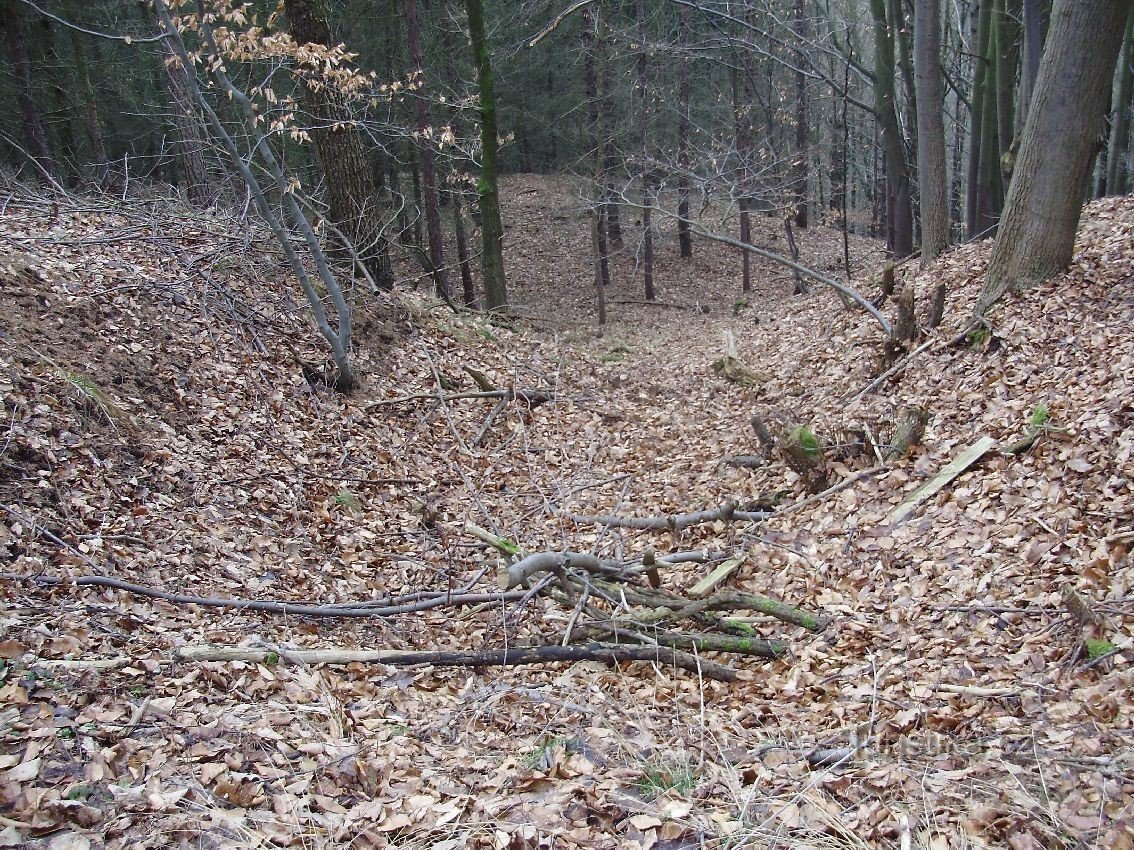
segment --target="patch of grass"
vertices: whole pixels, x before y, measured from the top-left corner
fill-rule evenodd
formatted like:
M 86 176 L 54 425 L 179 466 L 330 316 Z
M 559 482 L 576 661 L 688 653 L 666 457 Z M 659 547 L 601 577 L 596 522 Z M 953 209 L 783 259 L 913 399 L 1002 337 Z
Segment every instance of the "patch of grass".
M 66 369 L 45 355 L 32 349 L 42 362 L 52 368 L 58 376 L 68 383 L 77 391 L 81 404 L 92 413 L 100 413 L 115 430 L 121 427 L 131 427 L 135 424 L 129 414 L 88 376 L 80 372 Z
M 1106 655 L 1113 653 L 1117 648 L 1115 644 L 1108 640 L 1088 638 L 1084 642 L 1087 655 L 1090 660 L 1094 660 Z
M 565 742 L 561 736 L 552 736 L 545 739 L 531 752 L 524 757 L 522 763 L 526 769 L 544 772 L 550 768 L 554 760 L 555 750 L 564 748 Z
M 688 794 L 696 787 L 697 773 L 689 764 L 677 764 L 662 760 L 647 764 L 637 784 L 638 791 L 644 799 L 652 800 L 673 790 L 683 796 Z
M 348 490 L 344 489 L 335 495 L 334 502 L 337 506 L 345 508 L 352 512 L 358 512 L 362 510 L 362 506 L 358 498 Z

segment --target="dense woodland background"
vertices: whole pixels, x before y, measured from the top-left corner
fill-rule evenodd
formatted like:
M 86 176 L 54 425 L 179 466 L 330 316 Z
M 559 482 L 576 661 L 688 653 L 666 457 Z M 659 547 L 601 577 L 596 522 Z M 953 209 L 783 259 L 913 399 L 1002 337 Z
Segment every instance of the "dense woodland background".
M 410 252 L 447 298 L 459 274 L 466 303 L 481 299 L 469 265 L 471 229 L 485 225 L 484 246 L 499 245 L 498 223 L 481 221 L 499 172 L 570 173 L 589 178 L 599 276 L 611 251 L 643 253 L 644 296 L 653 298 L 651 243 L 658 215 L 677 218 L 683 257 L 692 251 L 689 230 L 713 200 L 726 206 L 708 228 L 750 245 L 752 214 L 781 218 L 790 232 L 821 222 L 882 239 L 898 260 L 920 248 L 927 262 L 950 243 L 995 234 L 1014 173 L 1047 44 L 1053 70 L 1035 133 L 1039 162 L 1061 160 L 1053 186 L 1029 166 L 1019 183 L 1040 183 L 1029 218 L 1052 214 L 1061 199 L 1124 194 L 1129 181 L 1133 17 L 1126 2 L 1063 4 L 1053 25 L 1050 0 L 771 2 L 716 0 L 552 2 L 443 2 L 436 0 L 171 3 L 185 39 L 156 38 L 165 3 L 2 1 L 7 71 L 0 80 L 0 150 L 10 167 L 31 175 L 120 191 L 172 185 L 193 204 L 242 205 L 254 199 L 232 165 L 232 155 L 268 172 L 266 201 L 287 207 L 277 188 L 294 183 L 325 242 L 348 237 L 380 287 L 392 286 L 389 251 Z M 506 304 L 505 270 L 488 250 L 487 305 Z M 211 69 L 203 74 L 173 58 L 180 52 Z M 1019 275 L 990 285 L 989 303 Z M 498 158 L 483 141 L 501 139 Z M 295 210 L 282 215 L 294 231 Z M 1068 242 L 1066 221 L 1056 242 Z M 255 164 L 267 154 L 277 165 Z

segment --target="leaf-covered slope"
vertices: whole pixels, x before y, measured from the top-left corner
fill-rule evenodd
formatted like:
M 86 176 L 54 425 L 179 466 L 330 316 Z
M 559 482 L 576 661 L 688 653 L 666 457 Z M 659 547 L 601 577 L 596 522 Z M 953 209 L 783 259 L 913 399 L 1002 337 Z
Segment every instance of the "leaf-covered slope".
M 662 299 L 698 311 L 636 304 L 633 243 L 614 263 L 612 324 L 599 340 L 590 324 L 589 239 L 573 188 L 564 182 L 518 177 L 507 193 L 509 285 L 530 319 L 504 324 L 453 314 L 417 296 L 377 297 L 355 318 L 365 390 L 349 400 L 309 385 L 298 361 L 319 362 L 305 316 L 270 245 L 238 223 L 85 199 L 59 205 L 13 197 L 0 217 L 1 552 L 9 575 L 102 575 L 186 594 L 328 603 L 458 587 L 494 563 L 494 554 L 461 530 L 466 520 L 494 529 L 530 551 L 567 548 L 613 555 L 703 547 L 746 557 L 731 585 L 832 615 L 835 625 L 819 637 L 756 618 L 755 630 L 792 640 L 792 659 L 747 665 L 731 686 L 645 665 L 474 671 L 173 662 L 174 647 L 207 641 L 286 647 L 477 648 L 541 641 L 560 632 L 570 612 L 542 599 L 514 609 L 443 609 L 358 622 L 295 619 L 153 601 L 112 591 L 4 580 L 1 793 L 8 843 L 251 845 L 264 838 L 286 845 L 533 846 L 678 846 L 682 842 L 891 846 L 907 835 L 920 846 L 1128 846 L 1132 804 L 1130 537 L 1134 500 L 1134 203 L 1124 198 L 1090 206 L 1070 273 L 1007 303 L 992 315 L 992 334 L 954 347 L 980 285 L 988 243 L 958 248 L 914 281 L 922 292 L 944 277 L 950 289 L 945 323 L 932 344 L 876 392 L 848 403 L 881 370 L 878 326 L 821 290 L 795 299 L 783 270 L 760 263 L 756 293 L 741 301 L 736 252 L 700 242 L 692 264 L 681 264 L 667 229 L 658 271 Z M 747 420 L 754 411 L 807 423 L 828 444 L 868 429 L 882 445 L 897 411 L 912 404 L 932 412 L 923 442 L 911 455 L 803 507 L 802 483 L 778 461 L 753 470 L 719 464 L 720 457 L 759 451 Z M 673 536 L 574 525 L 557 512 L 651 515 L 709 508 L 727 498 L 778 503 L 784 514 L 759 524 L 697 526 Z M 1023 437 L 1041 405 L 1052 427 L 1023 455 L 992 453 L 897 525 L 886 519 L 901 500 L 984 434 L 1006 446 Z M 556 400 L 531 410 L 512 404 L 485 430 L 494 399 L 377 403 L 419 393 L 476 391 L 471 365 L 500 387 L 553 390 Z M 761 389 L 742 389 L 712 374 L 730 330 L 743 360 L 771 378 Z M 830 231 L 799 233 L 804 261 L 837 275 L 843 249 Z M 867 448 L 831 454 L 831 482 L 878 463 Z M 102 672 L 41 664 L 63 659 L 129 658 L 127 666 Z M 1120 652 L 1094 664 L 1078 652 L 1084 636 L 1111 642 Z M 665 586 L 685 591 L 706 571 L 696 564 L 663 573 Z M 1066 610 L 1071 588 L 1101 621 L 1084 628 Z M 804 756 L 817 747 L 843 760 L 834 770 L 811 769 Z M 878 255 L 866 241 L 853 242 L 855 262 L 868 268 Z M 759 238 L 775 248 L 771 222 Z

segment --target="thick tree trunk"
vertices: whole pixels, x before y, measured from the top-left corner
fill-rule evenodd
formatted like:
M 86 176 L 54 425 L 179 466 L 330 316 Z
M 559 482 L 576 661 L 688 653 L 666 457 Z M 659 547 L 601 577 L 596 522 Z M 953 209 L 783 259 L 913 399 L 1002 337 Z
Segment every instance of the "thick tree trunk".
M 943 110 L 943 90 L 940 42 L 940 0 L 915 0 L 914 56 L 918 111 L 918 150 L 922 239 L 921 263 L 923 267 L 931 263 L 948 245 L 950 231 Z
M 483 252 L 482 267 L 487 308 L 494 309 L 505 307 L 508 301 L 506 279 L 502 249 L 503 231 L 499 200 L 497 170 L 497 120 L 491 57 L 485 34 L 482 4 L 481 0 L 465 0 L 473 51 L 477 67 L 481 123 L 481 176 L 478 184 Z
M 1089 180 L 1092 159 L 1101 143 L 1108 97 L 1130 3 L 1126 0 L 1055 0 L 1048 42 L 1041 64 L 1009 195 L 984 286 L 975 311 L 979 317 L 1009 289 L 1017 290 L 1059 274 L 1070 263 L 1085 189 Z
M 176 137 L 175 149 L 186 196 L 193 206 L 204 207 L 212 201 L 212 192 L 204 157 L 205 141 L 197 116 L 193 108 L 191 92 L 196 86 L 194 68 L 183 65 L 181 59 L 173 54 L 166 41 L 162 41 L 169 86 L 170 103 L 173 111 Z
M 434 152 L 429 136 L 430 124 L 428 104 L 425 95 L 425 73 L 416 0 L 405 0 L 405 15 L 407 26 L 407 38 L 412 66 L 416 80 L 416 88 L 413 94 L 416 108 L 417 130 L 419 134 L 418 152 L 421 172 L 421 187 L 425 209 L 431 270 L 437 292 L 447 299 L 450 295 L 447 272 L 445 263 L 439 199 L 437 188 Z
M 987 194 L 982 192 L 981 173 L 982 151 L 985 129 L 986 102 L 990 95 L 990 64 L 987 60 L 989 49 L 991 22 L 991 0 L 984 0 L 977 12 L 973 42 L 975 49 L 972 89 L 970 100 L 970 138 L 966 174 L 966 204 L 965 229 L 967 238 L 971 239 L 988 229 L 989 224 L 985 211 L 987 207 Z
M 0 25 L 4 29 L 6 49 L 15 79 L 17 102 L 20 114 L 27 153 L 50 178 L 57 179 L 58 168 L 50 149 L 41 111 L 34 96 L 31 67 L 27 51 L 23 25 L 22 4 L 17 0 L 0 0 Z
M 305 87 L 304 99 L 315 124 L 311 132 L 320 166 L 326 182 L 330 221 L 347 237 L 380 289 L 392 289 L 393 281 L 387 243 L 381 236 L 382 213 L 378 206 L 378 190 L 364 150 L 362 135 L 355 126 L 349 108 L 331 87 L 312 83 Z M 332 37 L 326 0 L 283 0 L 290 32 L 296 43 L 331 47 L 338 43 Z M 349 252 L 337 252 L 340 258 L 349 257 Z

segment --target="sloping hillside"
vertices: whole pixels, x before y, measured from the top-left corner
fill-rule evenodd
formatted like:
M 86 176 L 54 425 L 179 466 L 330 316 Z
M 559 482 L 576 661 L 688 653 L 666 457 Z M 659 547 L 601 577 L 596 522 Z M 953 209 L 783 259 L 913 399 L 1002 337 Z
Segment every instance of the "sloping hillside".
M 666 231 L 658 271 L 663 306 L 641 305 L 632 244 L 614 261 L 610 324 L 600 338 L 593 324 L 587 223 L 569 182 L 524 176 L 508 184 L 506 216 L 510 282 L 519 320 L 455 314 L 420 293 L 359 297 L 354 328 L 365 388 L 346 399 L 305 378 L 323 358 L 286 268 L 266 237 L 242 223 L 154 204 L 10 196 L 0 212 L 0 558 L 3 562 L 0 846 L 621 847 L 1134 847 L 1134 566 L 1134 199 L 1091 204 L 1069 274 L 997 308 L 990 331 L 957 342 L 979 288 L 989 243 L 960 247 L 914 281 L 922 293 L 944 278 L 949 290 L 945 322 L 894 377 L 861 394 L 882 369 L 880 327 L 818 287 L 799 297 L 781 268 L 759 264 L 757 292 L 741 298 L 736 252 L 704 242 L 684 265 Z M 375 617 L 315 617 L 175 602 L 70 581 L 93 575 L 188 596 L 340 606 L 458 588 L 495 593 L 498 553 L 467 530 L 472 522 L 532 552 L 567 549 L 619 558 L 706 548 L 711 560 L 666 568 L 662 586 L 683 593 L 723 559 L 743 558 L 728 586 L 775 597 L 832 618 L 819 635 L 759 616 L 745 620 L 755 634 L 789 640 L 786 660 L 714 658 L 739 668 L 730 684 L 649 663 L 468 668 L 293 664 L 294 649 L 482 649 L 542 643 L 562 632 L 573 611 L 548 598 Z M 781 460 L 738 468 L 720 459 L 760 453 L 748 421 L 753 413 L 807 424 L 828 448 L 828 490 L 812 496 Z M 573 522 L 568 514 L 669 515 L 711 508 L 730 498 L 773 512 L 765 521 L 703 524 L 661 533 Z M 985 435 L 998 447 L 898 522 L 893 509 Z M 922 442 L 907 456 L 879 463 L 901 411 L 915 405 L 931 413 Z M 271 649 L 272 662 L 179 660 L 174 650 L 201 643 Z M 837 277 L 843 249 L 833 231 L 800 233 L 803 260 Z M 713 374 L 727 331 L 763 382 L 746 389 Z M 494 385 L 555 396 L 537 407 L 459 395 L 480 391 L 469 365 Z M 852 243 L 860 289 L 880 261 L 875 245 Z M 772 222 L 759 238 L 776 248 Z

